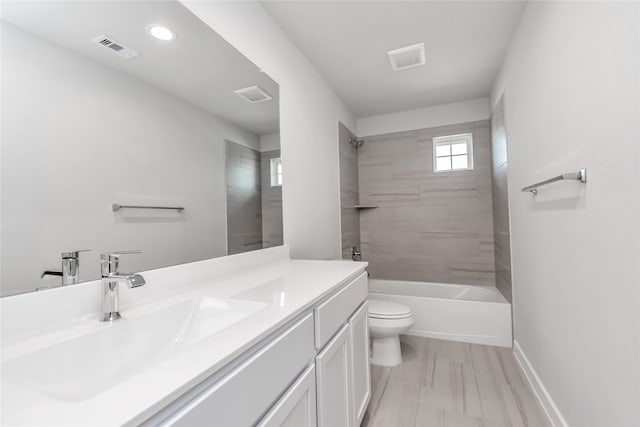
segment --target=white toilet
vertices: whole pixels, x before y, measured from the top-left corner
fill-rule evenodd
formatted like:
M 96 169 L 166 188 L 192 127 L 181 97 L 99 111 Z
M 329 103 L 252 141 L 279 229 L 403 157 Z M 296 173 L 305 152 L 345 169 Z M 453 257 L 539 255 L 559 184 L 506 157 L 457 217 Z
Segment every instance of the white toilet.
M 372 341 L 372 346 L 370 362 L 374 365 L 389 367 L 398 366 L 402 361 L 399 334 L 407 331 L 414 323 L 413 315 L 409 307 L 401 304 L 388 301 L 368 299 L 368 312 L 369 330 Z

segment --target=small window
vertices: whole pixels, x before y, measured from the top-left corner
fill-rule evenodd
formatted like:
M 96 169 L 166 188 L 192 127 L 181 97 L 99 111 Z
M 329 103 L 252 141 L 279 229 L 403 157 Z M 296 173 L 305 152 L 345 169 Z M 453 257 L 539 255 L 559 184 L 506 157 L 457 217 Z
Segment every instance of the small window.
M 270 165 L 271 187 L 282 186 L 282 163 L 281 158 L 272 158 L 270 161 Z
M 473 147 L 472 134 L 455 135 L 438 137 L 433 138 L 433 156 L 434 172 L 443 172 L 467 170 L 473 169 Z

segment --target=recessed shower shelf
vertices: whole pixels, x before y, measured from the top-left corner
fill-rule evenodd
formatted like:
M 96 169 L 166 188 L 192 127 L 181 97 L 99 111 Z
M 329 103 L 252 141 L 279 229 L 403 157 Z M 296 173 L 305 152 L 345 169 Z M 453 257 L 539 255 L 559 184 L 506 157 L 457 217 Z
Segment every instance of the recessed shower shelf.
M 354 205 L 354 207 L 356 210 L 373 209 L 377 208 L 379 206 L 371 205 Z

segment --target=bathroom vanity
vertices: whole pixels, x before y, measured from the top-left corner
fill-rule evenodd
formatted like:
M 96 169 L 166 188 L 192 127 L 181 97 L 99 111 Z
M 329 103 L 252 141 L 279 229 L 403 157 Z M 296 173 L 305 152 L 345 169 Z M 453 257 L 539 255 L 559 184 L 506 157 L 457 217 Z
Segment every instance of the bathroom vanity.
M 4 426 L 62 425 L 67 426 L 128 425 L 204 426 L 292 425 L 353 426 L 361 422 L 370 395 L 365 263 L 291 260 L 283 237 L 283 166 L 280 149 L 279 84 L 177 1 L 114 2 L 14 2 L 2 2 L 2 198 L 0 279 L 1 351 L 0 423 Z
M 359 426 L 370 398 L 366 262 L 289 260 L 286 246 L 144 272 L 146 286 L 133 289 L 121 288 L 121 319 L 111 323 L 99 321 L 99 281 L 1 299 L 3 343 L 2 354 L 2 425 L 135 425 L 194 426 L 213 425 L 236 426 L 260 425 L 267 426 Z

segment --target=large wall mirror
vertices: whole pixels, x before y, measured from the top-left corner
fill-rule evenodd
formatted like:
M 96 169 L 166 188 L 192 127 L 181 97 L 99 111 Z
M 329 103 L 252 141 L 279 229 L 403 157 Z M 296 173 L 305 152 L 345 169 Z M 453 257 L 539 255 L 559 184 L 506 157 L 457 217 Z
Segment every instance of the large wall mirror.
M 282 244 L 282 163 L 279 156 L 279 86 L 177 1 L 3 1 L 1 28 L 2 93 L 1 170 L 1 294 L 5 296 L 97 279 L 100 275 L 99 254 L 119 250 L 138 250 L 143 253 L 122 258 L 122 271 L 140 271 L 238 253 Z

